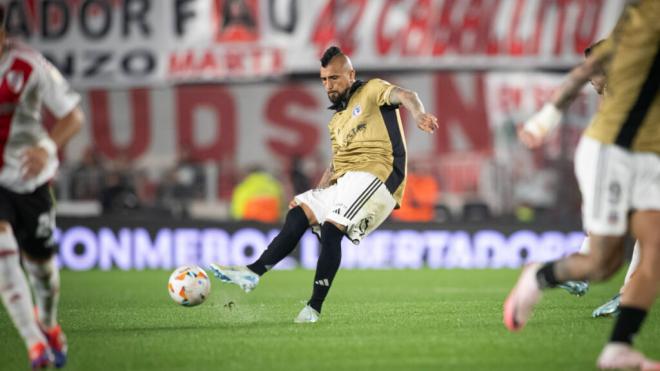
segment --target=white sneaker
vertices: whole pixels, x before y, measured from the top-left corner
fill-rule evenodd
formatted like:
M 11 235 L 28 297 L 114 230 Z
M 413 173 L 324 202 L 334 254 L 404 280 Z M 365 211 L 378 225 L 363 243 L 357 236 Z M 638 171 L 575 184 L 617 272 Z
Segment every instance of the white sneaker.
M 257 285 L 259 281 L 259 275 L 250 270 L 244 266 L 222 266 L 211 263 L 210 267 L 215 277 L 219 279 L 223 282 L 232 283 L 241 287 L 246 293 L 252 291 Z
M 512 332 L 521 330 L 531 316 L 534 305 L 541 299 L 542 293 L 537 283 L 536 274 L 541 265 L 537 263 L 527 265 L 523 270 L 516 284 L 505 301 L 504 306 L 503 321 L 506 327 Z
M 294 319 L 294 323 L 314 323 L 318 321 L 320 316 L 320 313 L 318 312 L 310 306 L 306 305 L 300 312 L 296 318 Z
M 630 345 L 623 343 L 615 343 L 608 343 L 603 350 L 598 358 L 597 365 L 599 369 L 628 369 L 645 371 L 660 370 L 660 363 L 649 359 L 645 358 L 643 354 L 633 349 Z

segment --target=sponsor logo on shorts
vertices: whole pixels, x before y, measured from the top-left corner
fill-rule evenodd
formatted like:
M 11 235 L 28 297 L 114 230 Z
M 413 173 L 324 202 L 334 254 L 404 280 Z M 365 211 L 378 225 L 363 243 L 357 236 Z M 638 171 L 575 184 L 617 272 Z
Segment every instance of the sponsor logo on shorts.
M 621 198 L 621 192 L 622 194 L 620 182 L 616 181 L 614 181 L 609 184 L 608 191 L 609 192 L 608 196 L 608 200 L 610 204 L 616 204 L 620 202 Z
M 617 223 L 619 219 L 618 214 L 615 212 L 617 211 L 611 211 L 608 217 L 608 223 L 611 224 L 617 224 Z

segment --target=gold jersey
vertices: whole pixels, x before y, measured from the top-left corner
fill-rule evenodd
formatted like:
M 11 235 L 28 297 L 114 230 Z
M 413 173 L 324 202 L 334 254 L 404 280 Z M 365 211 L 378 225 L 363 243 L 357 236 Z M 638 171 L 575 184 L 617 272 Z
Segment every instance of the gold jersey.
M 381 180 L 393 196 L 398 206 L 403 196 L 407 168 L 407 151 L 398 107 L 389 103 L 389 96 L 394 86 L 385 81 L 378 79 L 372 79 L 365 83 L 358 80 L 352 85 L 346 104 L 335 104 L 332 108 L 337 109 L 328 125 L 330 136 L 333 156 L 332 163 L 334 172 L 332 182 L 349 171 L 362 171 L 372 174 Z
M 584 134 L 605 144 L 615 144 L 635 152 L 652 152 L 660 154 L 660 94 L 658 94 L 660 83 L 660 0 L 643 0 L 637 4 L 628 6 L 609 38 L 594 50 L 596 57 L 602 60 L 611 59 L 606 66 L 607 82 L 606 93 L 598 112 Z

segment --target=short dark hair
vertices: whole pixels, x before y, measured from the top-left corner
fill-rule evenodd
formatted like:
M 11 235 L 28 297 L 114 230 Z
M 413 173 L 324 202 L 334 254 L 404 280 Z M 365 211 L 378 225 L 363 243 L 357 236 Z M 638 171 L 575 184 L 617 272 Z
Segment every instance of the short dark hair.
M 601 39 L 592 44 L 584 50 L 584 53 L 585 57 L 589 57 L 589 56 L 596 47 L 601 44 L 605 41 L 605 39 Z
M 335 46 L 332 46 L 325 50 L 320 60 L 321 64 L 321 66 L 325 68 L 328 64 L 334 57 L 339 55 L 343 55 L 343 53 L 339 47 Z

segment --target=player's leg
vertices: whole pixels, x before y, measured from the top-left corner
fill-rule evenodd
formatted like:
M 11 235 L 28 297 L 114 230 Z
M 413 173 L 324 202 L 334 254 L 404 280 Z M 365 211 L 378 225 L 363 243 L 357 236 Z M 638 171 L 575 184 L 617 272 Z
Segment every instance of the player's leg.
M 319 198 L 323 198 L 322 191 L 312 190 L 296 197 L 299 205 L 290 209 L 287 213 L 283 227 L 267 248 L 257 260 L 248 266 L 225 266 L 211 263 L 210 268 L 215 276 L 224 282 L 233 283 L 240 286 L 246 292 L 253 290 L 259 282 L 259 278 L 294 250 L 296 246 L 309 226 L 318 224 L 314 210 L 308 204 L 320 207 Z
M 631 230 L 640 242 L 640 261 L 635 273 L 626 286 L 621 298 L 620 313 L 617 319 L 609 342 L 601 353 L 598 362 L 599 367 L 606 368 L 630 368 L 637 367 L 642 369 L 656 367 L 651 369 L 660 369 L 660 364 L 645 359 L 642 354 L 632 349 L 633 338 L 638 333 L 649 310 L 654 302 L 658 292 L 660 277 L 660 231 L 657 227 L 660 223 L 660 211 L 640 211 L 634 213 L 631 219 Z
M 628 195 L 631 185 L 633 167 L 628 165 L 633 161 L 628 153 L 611 145 L 606 145 L 587 137 L 583 137 L 576 151 L 576 173 L 582 194 L 584 228 L 590 232 L 589 254 L 575 254 L 563 259 L 541 265 L 537 264 L 529 266 L 524 270 L 505 302 L 504 311 L 504 324 L 512 331 L 520 330 L 530 317 L 534 306 L 541 299 L 541 290 L 554 287 L 566 281 L 575 280 L 601 281 L 608 278 L 616 271 L 623 261 L 623 242 L 627 227 L 627 218 L 631 200 Z
M 307 304 L 294 320 L 297 323 L 312 323 L 318 321 L 323 305 L 341 263 L 341 243 L 346 227 L 337 223 L 327 220 L 321 227 L 321 247 L 314 278 L 313 291 L 312 295 Z
M 596 318 L 599 317 L 615 316 L 619 314 L 619 309 L 621 297 L 625 287 L 636 270 L 639 263 L 639 241 L 636 241 L 634 246 L 632 258 L 627 271 L 624 281 L 624 283 L 617 294 L 615 294 L 612 298 L 602 305 L 595 309 L 592 313 L 592 317 Z
M 249 269 L 261 276 L 283 259 L 291 253 L 300 240 L 310 224 L 317 224 L 315 216 L 309 207 L 304 204 L 291 208 L 287 214 L 284 224 L 279 234 L 273 240 L 268 247 L 256 261 L 248 266 Z
M 569 293 L 576 296 L 582 296 L 586 294 L 588 290 L 589 286 L 588 281 L 567 281 L 557 286 L 565 290 Z M 579 251 L 580 254 L 587 255 L 589 251 L 589 237 L 587 236 L 583 241 L 581 247 Z
M 341 259 L 341 240 L 345 235 L 355 243 L 359 243 L 362 238 L 367 235 L 383 222 L 395 206 L 396 202 L 383 183 L 373 175 L 362 172 L 349 172 L 340 178 L 337 183 L 336 198 L 330 206 L 330 213 L 326 217 L 322 226 L 321 241 L 321 249 L 315 275 L 312 296 L 305 307 L 294 321 L 298 323 L 316 322 L 321 312 L 322 306 L 328 294 L 340 265 Z
M 637 240 L 634 245 L 633 252 L 629 266 L 625 277 L 624 282 L 620 290 L 620 293 L 623 293 L 625 287 L 637 269 L 639 265 L 640 259 L 640 250 L 639 241 Z
M 571 280 L 586 280 L 598 282 L 606 279 L 612 276 L 620 266 L 623 259 L 623 237 L 591 236 L 590 243 L 590 250 L 589 255 L 575 254 L 560 260 L 542 264 L 533 264 L 526 267 L 520 277 L 516 285 L 509 295 L 504 306 L 504 322 L 509 330 L 516 331 L 521 330 L 531 316 L 533 308 L 540 299 L 542 290 L 557 287 L 561 283 Z
M 9 315 L 28 349 L 31 363 L 33 368 L 47 367 L 50 362 L 46 339 L 40 330 L 33 311 L 33 304 L 27 280 L 20 266 L 20 261 L 17 243 L 10 224 L 5 220 L 0 220 L 0 295 Z
M 55 226 L 55 215 L 54 202 L 50 187 L 46 184 L 35 190 L 32 194 L 22 196 L 20 209 L 18 213 L 25 232 L 19 242 L 23 255 L 23 265 L 27 274 L 34 298 L 38 321 L 39 325 L 46 337 L 55 357 L 55 367 L 65 366 L 67 353 L 67 343 L 66 338 L 57 320 L 57 312 L 60 294 L 60 278 L 59 271 L 55 264 L 55 255 L 57 247 L 53 237 Z

